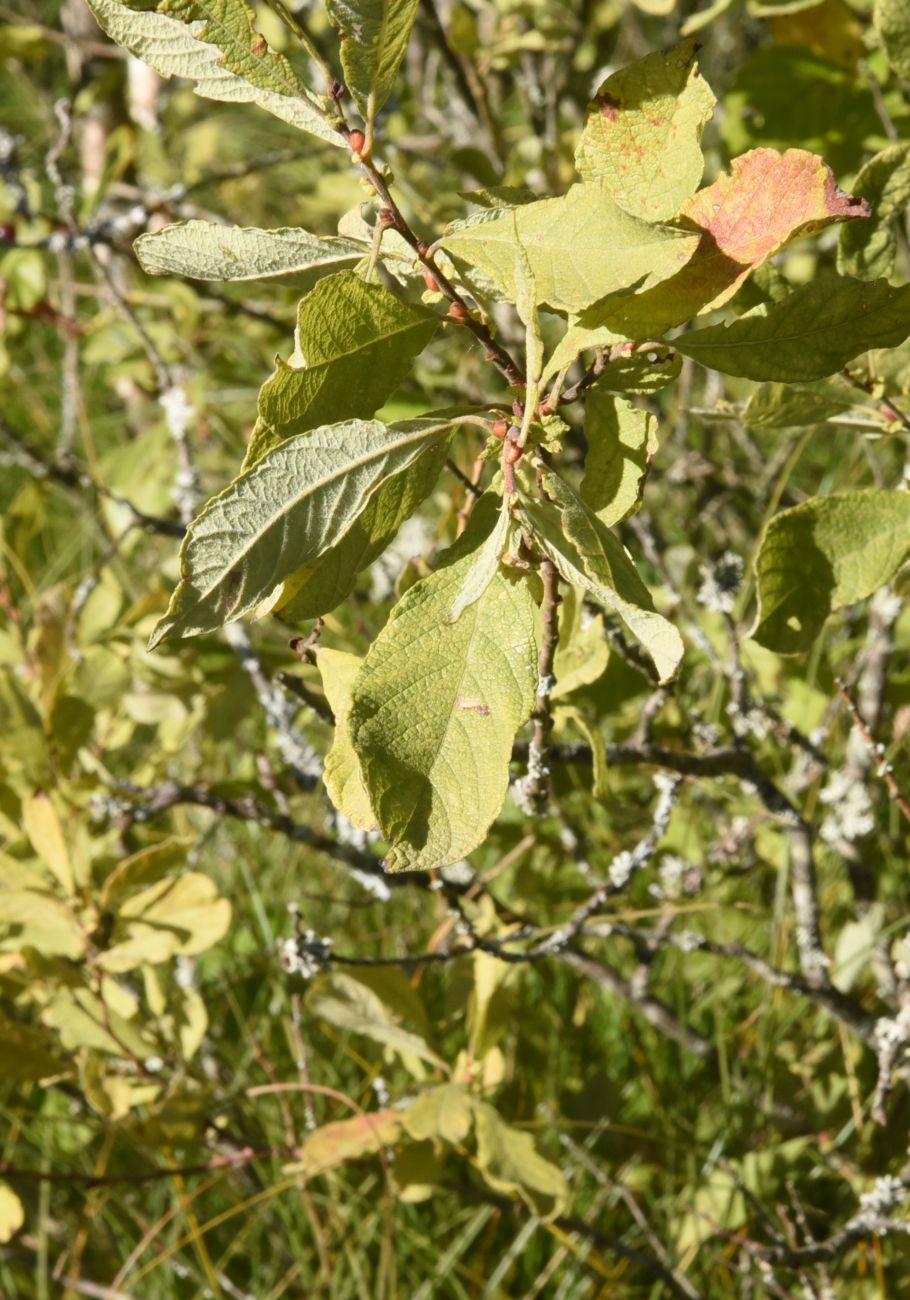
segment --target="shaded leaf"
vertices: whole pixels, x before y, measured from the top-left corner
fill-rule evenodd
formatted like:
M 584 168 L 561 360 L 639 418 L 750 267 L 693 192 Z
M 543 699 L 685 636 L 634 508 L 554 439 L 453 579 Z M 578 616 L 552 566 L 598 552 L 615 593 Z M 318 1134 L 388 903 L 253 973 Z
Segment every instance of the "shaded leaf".
M 406 1056 L 411 1054 L 446 1072 L 445 1063 L 432 1051 L 422 1037 L 403 1028 L 395 1022 L 383 1001 L 373 990 L 352 977 L 340 973 L 320 977 L 309 989 L 306 999 L 308 1010 L 339 1028 L 363 1035 Z
M 892 145 L 877 154 L 865 164 L 852 184 L 856 193 L 870 202 L 873 218 L 867 222 L 847 224 L 841 231 L 838 253 L 838 271 L 866 279 L 890 276 L 894 270 L 898 247 L 897 229 L 910 200 L 910 143 Z
M 469 529 L 438 570 L 406 591 L 368 653 L 354 687 L 349 725 L 380 830 L 393 846 L 386 863 L 388 870 L 427 869 L 451 864 L 476 848 L 503 805 L 507 788 L 509 762 L 515 733 L 531 714 L 537 678 L 533 601 L 528 586 L 497 572 L 481 597 L 450 624 L 446 618 L 475 560 L 477 529 Z
M 56 1073 L 61 1069 L 61 1062 L 53 1051 L 53 1044 L 47 1031 L 37 1026 L 16 1021 L 0 1014 L 0 1040 L 3 1044 L 3 1050 L 0 1054 L 0 1078 L 21 1081 L 36 1081 Z
M 182 866 L 192 843 L 191 839 L 171 837 L 159 843 L 148 846 L 125 858 L 108 874 L 101 889 L 100 904 L 106 910 L 112 910 L 133 891 L 174 872 L 176 868 Z
M 910 334 L 910 286 L 893 287 L 884 280 L 867 282 L 826 275 L 805 285 L 780 302 L 758 306 L 730 325 L 718 325 L 691 332 L 674 340 L 674 348 L 706 366 L 730 374 L 758 380 L 807 381 L 824 378 L 841 370 L 849 360 L 872 348 L 896 346 Z
M 585 473 L 580 488 L 581 497 L 607 526 L 612 526 L 635 511 L 641 502 L 645 479 L 658 446 L 655 417 L 650 413 L 612 395 L 597 384 L 589 391 L 585 406 L 585 434 L 588 446 L 585 462 Z
M 276 373 L 263 385 L 258 402 L 259 418 L 242 468 L 247 469 L 282 440 L 318 426 L 346 420 L 371 418 L 404 379 L 414 358 L 427 345 L 440 320 L 430 309 L 404 302 L 381 285 L 368 283 L 350 270 L 327 277 L 299 302 L 295 354 L 288 363 L 278 359 Z
M 762 384 L 751 396 L 743 412 L 742 421 L 750 428 L 777 428 L 800 427 L 820 423 L 855 406 L 864 396 L 844 380 L 821 381 L 811 387 L 770 382 Z
M 755 565 L 759 607 L 752 635 L 759 643 L 781 654 L 795 654 L 808 649 L 831 613 L 866 597 L 891 580 L 910 553 L 910 492 L 870 489 L 817 497 L 773 517 L 767 527 Z
M 614 200 L 628 212 L 651 222 L 672 218 L 701 181 L 704 163 L 700 142 L 703 129 L 712 116 L 716 98 L 700 74 L 696 61 L 697 43 L 689 39 L 667 52 L 656 52 L 608 76 L 589 107 L 584 128 L 576 153 L 576 167 L 586 181 L 604 179 Z

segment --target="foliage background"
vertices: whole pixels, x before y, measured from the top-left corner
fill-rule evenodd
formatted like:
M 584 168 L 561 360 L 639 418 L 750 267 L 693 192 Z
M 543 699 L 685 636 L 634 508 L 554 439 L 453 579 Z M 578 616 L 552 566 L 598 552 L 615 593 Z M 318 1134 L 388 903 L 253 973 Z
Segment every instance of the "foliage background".
M 616 744 L 745 746 L 813 828 L 819 907 L 835 978 L 861 1023 L 736 958 L 736 943 L 793 973 L 792 837 L 736 772 L 688 776 L 657 850 L 579 957 L 504 964 L 481 951 L 451 962 L 330 968 L 310 981 L 280 960 L 296 919 L 344 958 L 406 956 L 440 948 L 464 919 L 430 879 L 367 874 L 379 856 L 333 821 L 311 764 L 331 743 L 318 672 L 294 659 L 279 624 L 149 655 L 144 646 L 175 579 L 184 418 L 192 467 L 205 495 L 221 488 L 243 456 L 260 383 L 289 344 L 300 285 L 208 285 L 142 275 L 129 241 L 158 220 L 200 216 L 262 226 L 298 224 L 325 236 L 365 194 L 348 157 L 243 106 L 214 105 L 129 67 L 76 3 L 0 7 L 3 257 L 0 700 L 0 870 L 9 889 L 39 869 L 48 897 L 71 876 L 80 882 L 96 946 L 82 949 L 52 908 L 0 937 L 1 1289 L 2 1294 L 276 1297 L 910 1295 L 905 1237 L 861 1232 L 815 1260 L 786 1252 L 838 1232 L 880 1178 L 902 1176 L 910 1115 L 899 1072 L 882 1125 L 872 1118 L 883 1045 L 869 1027 L 897 1014 L 907 995 L 907 824 L 855 729 L 834 679 L 843 676 L 905 788 L 910 679 L 902 582 L 830 621 L 809 655 L 783 660 L 749 641 L 752 558 L 765 521 L 779 508 L 837 488 L 900 484 L 904 477 L 910 349 L 872 357 L 835 414 L 767 424 L 743 415 L 757 385 L 684 366 L 678 383 L 651 397 L 662 442 L 642 511 L 620 529 L 687 639 L 684 676 L 672 692 L 657 692 L 614 635 L 605 672 L 570 695 L 575 718 Z M 562 193 L 588 98 L 604 74 L 698 29 L 701 65 L 720 103 L 706 140 L 708 178 L 756 143 L 815 150 L 846 189 L 868 157 L 909 134 L 907 87 L 887 68 L 864 0 L 697 6 L 668 0 L 474 3 L 422 6 L 399 86 L 382 122 L 382 149 L 417 228 L 433 233 L 465 210 L 459 193 L 498 183 Z M 650 771 L 616 761 L 595 800 L 589 766 L 558 764 L 553 814 L 529 819 L 511 801 L 472 865 L 489 887 L 459 902 L 476 934 L 496 935 L 511 915 L 557 926 L 590 894 L 589 882 L 651 829 L 656 796 Z M 479 1177 L 474 1147 L 456 1141 L 441 1165 L 424 1141 L 384 1158 L 347 1159 L 351 1134 L 328 1131 L 324 1173 L 294 1172 L 302 1143 L 323 1125 L 398 1103 L 445 1076 L 399 1038 L 415 1033 L 569 1178 L 571 1209 L 550 1223 Z M 451 473 L 350 600 L 326 620 L 325 642 L 359 654 L 383 626 L 402 572 L 420 572 L 453 534 L 466 489 Z M 190 913 L 185 940 L 128 968 L 105 962 L 112 891 L 138 896 L 164 855 Z M 382 413 L 391 420 L 459 402 L 499 402 L 479 355 L 445 331 Z M 837 230 L 790 247 L 740 301 L 809 281 L 836 260 Z M 728 551 L 748 566 L 735 604 L 716 594 Z M 69 219 L 101 233 L 92 248 L 46 244 Z M 260 27 L 278 49 L 291 46 L 275 11 L 258 4 Z M 300 12 L 322 49 L 333 48 L 327 21 L 314 4 Z M 327 1004 L 329 994 L 365 1003 L 372 1030 Z M 458 469 L 471 476 L 476 445 L 457 448 Z M 910 271 L 902 214 L 897 279 Z M 159 400 L 174 388 L 185 393 L 186 413 Z M 557 740 L 583 739 L 568 715 Z

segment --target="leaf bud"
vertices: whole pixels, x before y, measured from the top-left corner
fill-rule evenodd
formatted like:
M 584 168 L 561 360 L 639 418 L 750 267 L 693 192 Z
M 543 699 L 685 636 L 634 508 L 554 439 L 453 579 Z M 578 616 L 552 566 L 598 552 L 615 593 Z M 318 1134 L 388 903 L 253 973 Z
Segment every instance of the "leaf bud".
M 428 290 L 432 292 L 439 292 L 440 288 L 439 283 L 431 271 L 427 267 L 423 267 L 422 270 L 424 280 Z
M 506 465 L 514 465 L 523 456 L 523 449 L 519 443 L 509 438 L 504 445 L 503 456 L 503 460 Z
M 508 431 L 509 427 L 508 421 L 504 419 L 498 419 L 491 425 L 491 432 L 493 436 L 500 440 L 504 440 Z
M 353 129 L 348 136 L 348 143 L 353 153 L 357 154 L 361 154 L 365 145 L 365 136 L 363 132 L 358 129 Z
M 449 306 L 448 317 L 457 321 L 463 321 L 467 320 L 469 316 L 469 312 L 464 304 L 458 302 L 454 302 Z

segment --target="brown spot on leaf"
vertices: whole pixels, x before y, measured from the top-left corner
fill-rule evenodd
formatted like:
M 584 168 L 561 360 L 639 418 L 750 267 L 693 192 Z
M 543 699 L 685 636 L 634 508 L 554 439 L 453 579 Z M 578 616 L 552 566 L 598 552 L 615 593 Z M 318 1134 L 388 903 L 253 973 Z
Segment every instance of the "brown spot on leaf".
M 455 699 L 455 709 L 461 711 L 472 712 L 484 717 L 489 716 L 491 711 L 488 705 L 479 699 L 468 697 L 460 696 Z
M 619 116 L 621 105 L 619 100 L 608 92 L 603 92 L 596 98 L 595 102 L 599 108 L 603 117 L 610 122 L 616 121 Z

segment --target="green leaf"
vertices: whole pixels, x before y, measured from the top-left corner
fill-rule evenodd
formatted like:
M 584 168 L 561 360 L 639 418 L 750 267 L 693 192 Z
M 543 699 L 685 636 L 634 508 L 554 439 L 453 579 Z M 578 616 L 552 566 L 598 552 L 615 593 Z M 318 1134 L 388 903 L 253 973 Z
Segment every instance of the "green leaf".
M 299 95 L 306 92 L 287 59 L 269 46 L 254 26 L 254 14 L 245 0 L 158 0 L 152 7 L 158 12 L 186 24 L 193 24 L 196 39 L 215 46 L 222 52 L 224 67 L 255 86 L 283 95 Z
M 543 200 L 514 209 L 482 224 L 444 236 L 442 243 L 446 250 L 482 271 L 511 302 L 519 296 L 515 273 L 516 241 L 524 247 L 536 286 L 537 304 L 562 311 L 578 312 L 604 296 L 635 285 L 645 287 L 674 274 L 696 250 L 697 237 L 678 230 L 648 224 L 619 209 L 602 181 L 575 185 L 562 197 Z
M 821 381 L 810 387 L 795 386 L 790 384 L 766 383 L 759 386 L 749 399 L 742 416 L 743 421 L 749 428 L 777 428 L 800 427 L 821 423 L 857 405 L 865 396 L 844 380 Z
M 0 1244 L 4 1244 L 10 1241 L 15 1234 L 23 1225 L 25 1221 L 25 1215 L 24 1208 L 19 1198 L 6 1182 L 0 1181 Z
M 656 611 L 650 594 L 621 544 L 601 521 L 560 477 L 545 471 L 541 480 L 551 502 L 522 497 L 522 510 L 531 527 L 535 541 L 556 566 L 564 580 L 587 591 L 604 606 L 618 615 L 641 642 L 654 663 L 661 681 L 670 679 L 678 668 L 684 648 L 677 628 Z
M 447 436 L 453 423 L 418 420 L 392 425 L 354 420 L 322 427 L 283 441 L 215 498 L 191 524 L 181 551 L 181 578 L 166 613 L 151 636 L 150 649 L 163 641 L 211 631 L 252 611 L 272 590 L 296 569 L 315 560 L 345 535 L 380 484 L 408 468 L 427 446 Z
M 227 226 L 200 220 L 192 220 L 166 226 L 158 231 L 141 235 L 133 244 L 143 270 L 152 275 L 175 275 L 210 281 L 244 281 L 298 275 L 304 272 L 322 271 L 327 274 L 344 264 L 356 263 L 364 257 L 364 245 L 340 238 L 320 238 L 298 228 L 267 229 Z
M 121 860 L 106 878 L 101 890 L 99 902 L 104 910 L 113 910 L 133 892 L 172 873 L 184 864 L 188 851 L 193 843 L 192 839 L 171 837 L 156 844 L 150 845 Z
M 448 1083 L 422 1092 L 414 1103 L 404 1111 L 402 1117 L 405 1130 L 416 1141 L 431 1139 L 444 1141 L 452 1145 L 458 1145 L 464 1141 L 470 1131 L 473 1118 L 471 1099 L 466 1086 L 460 1083 Z
M 283 621 L 292 625 L 321 616 L 336 608 L 352 592 L 360 573 L 374 562 L 394 539 L 399 529 L 431 492 L 439 476 L 449 452 L 450 440 L 446 438 L 426 449 L 407 469 L 382 484 L 371 497 L 365 509 L 340 542 L 330 548 L 316 561 L 299 569 L 284 582 L 277 598 L 268 611 Z
M 113 973 L 128 969 L 145 961 L 157 962 L 177 953 L 195 955 L 210 948 L 224 936 L 230 923 L 231 903 L 218 895 L 217 886 L 209 877 L 195 871 L 178 877 L 160 880 L 130 898 L 120 906 L 114 933 L 115 945 L 99 958 L 99 965 Z
M 462 414 L 453 408 L 433 413 L 441 420 L 452 417 L 453 423 L 448 437 L 427 447 L 409 467 L 378 487 L 363 512 L 340 542 L 330 548 L 317 560 L 292 573 L 275 593 L 257 608 L 256 618 L 271 614 L 292 626 L 319 617 L 337 607 L 353 590 L 361 572 L 371 566 L 395 538 L 401 526 L 430 494 L 449 455 L 451 439 L 457 427 L 456 417 Z M 475 410 L 462 412 L 466 418 L 475 415 Z
M 905 0 L 875 0 L 873 15 L 873 22 L 883 49 L 891 66 L 900 78 L 910 81 L 910 17 Z
M 72 863 L 59 816 L 49 797 L 40 791 L 22 801 L 22 820 L 23 828 L 35 851 L 69 897 L 75 894 L 75 878 Z
M 365 1036 L 406 1056 L 411 1054 L 446 1072 L 447 1066 L 429 1047 L 422 1037 L 403 1028 L 395 1022 L 381 998 L 363 983 L 345 974 L 333 974 L 320 977 L 310 988 L 306 997 L 306 1004 L 311 1013 L 324 1019 L 339 1028 Z
M 325 0 L 330 21 L 346 36 L 340 48 L 345 82 L 366 122 L 370 127 L 392 91 L 406 50 L 420 0 Z
M 0 1036 L 4 1049 L 0 1057 L 0 1077 L 22 1082 L 39 1080 L 58 1072 L 61 1067 L 60 1059 L 53 1053 L 51 1038 L 47 1031 L 37 1026 L 10 1019 L 0 1013 Z
M 872 220 L 848 224 L 841 230 L 838 254 L 838 271 L 866 279 L 890 276 L 894 270 L 898 247 L 897 231 L 910 201 L 910 143 L 892 145 L 877 154 L 864 165 L 853 184 L 854 191 L 869 201 L 872 211 Z
M 0 728 L 7 744 L 4 762 L 13 770 L 21 770 L 29 781 L 36 785 L 42 785 L 51 780 L 48 756 L 39 713 L 18 682 L 12 668 L 0 667 Z
M 54 895 L 36 889 L 14 888 L 0 888 L 0 951 L 19 951 L 30 947 L 45 956 L 59 956 L 78 960 L 84 955 L 86 939 L 82 928 L 70 908 Z M 8 927 L 14 932 L 10 936 L 3 933 Z
M 764 646 L 781 654 L 795 654 L 808 650 L 830 613 L 867 597 L 892 579 L 910 553 L 910 492 L 870 489 L 817 497 L 773 517 L 766 530 L 756 562 L 759 609 L 751 636 Z
M 512 741 L 533 707 L 537 678 L 533 599 L 527 584 L 497 572 L 483 594 L 453 624 L 446 620 L 475 560 L 476 529 L 469 529 L 460 543 L 448 553 L 444 565 L 405 593 L 368 653 L 355 685 L 350 719 L 351 733 L 380 829 L 393 846 L 385 865 L 391 871 L 436 868 L 455 862 L 478 847 L 505 800 Z
M 426 346 L 440 321 L 436 312 L 402 301 L 382 285 L 367 283 L 352 271 L 342 271 L 322 281 L 299 302 L 295 353 L 288 364 L 278 359 L 276 372 L 261 389 L 258 406 L 259 418 L 242 468 L 248 469 L 267 451 L 286 438 L 324 424 L 372 417 L 405 378 L 414 357 Z
M 335 808 L 345 816 L 355 828 L 366 831 L 375 829 L 376 821 L 363 780 L 359 759 L 354 749 L 350 734 L 349 717 L 353 687 L 363 661 L 359 656 L 321 646 L 316 651 L 316 662 L 322 677 L 323 686 L 335 719 L 335 729 L 332 747 L 325 761 L 323 778 L 326 790 Z
M 485 1180 L 494 1190 L 508 1194 L 520 1194 L 537 1217 L 545 1221 L 552 1220 L 565 1212 L 569 1202 L 568 1184 L 561 1170 L 538 1153 L 531 1135 L 508 1125 L 493 1107 L 483 1102 L 473 1101 L 478 1150 L 477 1155 L 478 1165 Z
M 584 129 L 576 153 L 576 167 L 586 181 L 603 179 L 619 206 L 643 220 L 656 221 L 672 218 L 701 182 L 704 160 L 700 143 L 702 132 L 713 113 L 716 98 L 700 74 L 696 61 L 697 43 L 689 39 L 668 52 L 658 51 L 614 73 L 602 84 L 588 110 Z
M 559 637 L 553 671 L 556 681 L 551 694 L 552 699 L 559 699 L 599 679 L 607 667 L 609 656 L 602 615 L 593 613 L 586 608 L 577 588 L 570 585 L 566 590 L 559 608 Z
M 571 705 L 561 705 L 554 712 L 554 726 L 559 731 L 568 723 L 576 727 L 590 747 L 592 755 L 592 793 L 595 799 L 603 799 L 609 794 L 607 750 L 602 727 L 590 721 L 580 709 Z
M 896 346 L 910 334 L 910 286 L 894 287 L 884 280 L 867 282 L 832 276 L 822 276 L 797 290 L 781 302 L 759 305 L 732 324 L 709 327 L 674 338 L 674 347 L 703 365 L 725 373 L 758 380 L 794 382 L 817 380 L 839 372 L 853 357 L 873 348 Z
M 585 407 L 585 434 L 588 446 L 585 462 L 585 474 L 580 487 L 581 496 L 606 526 L 612 526 L 635 511 L 640 504 L 648 471 L 658 448 L 655 417 L 650 413 L 612 395 L 597 384 L 589 392 Z
M 447 622 L 454 623 L 466 609 L 480 600 L 497 574 L 501 557 L 506 548 L 512 517 L 507 502 L 503 501 L 500 506 L 495 527 L 474 553 L 473 559 L 447 617 Z
M 327 115 L 316 96 L 302 88 L 295 95 L 260 86 L 233 72 L 226 63 L 224 50 L 199 38 L 205 24 L 201 21 L 186 23 L 160 13 L 136 11 L 117 0 L 88 0 L 88 4 L 100 26 L 115 43 L 125 48 L 164 77 L 184 77 L 193 81 L 196 94 L 215 101 L 239 103 L 254 103 L 289 124 L 340 148 L 346 148 L 346 142 Z

